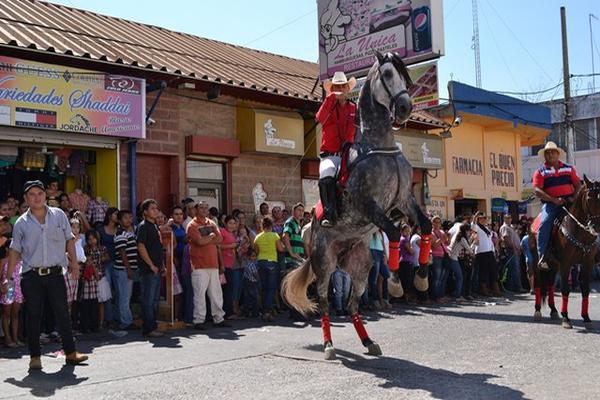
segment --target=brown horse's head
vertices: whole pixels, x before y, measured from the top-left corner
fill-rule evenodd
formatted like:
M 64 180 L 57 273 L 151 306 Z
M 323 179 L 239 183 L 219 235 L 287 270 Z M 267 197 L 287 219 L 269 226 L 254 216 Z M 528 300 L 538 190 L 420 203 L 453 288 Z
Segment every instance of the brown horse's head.
M 585 185 L 582 196 L 583 196 L 584 208 L 586 212 L 589 219 L 589 224 L 591 225 L 595 232 L 600 232 L 600 182 L 593 182 L 588 179 L 585 174 L 583 178 Z

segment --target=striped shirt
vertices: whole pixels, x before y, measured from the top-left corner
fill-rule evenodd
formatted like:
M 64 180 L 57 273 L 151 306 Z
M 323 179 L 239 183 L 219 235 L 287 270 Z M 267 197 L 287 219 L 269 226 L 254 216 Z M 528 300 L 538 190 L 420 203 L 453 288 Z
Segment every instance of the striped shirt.
M 304 254 L 304 248 L 302 239 L 301 234 L 301 229 L 299 224 L 292 216 L 284 223 L 283 233 L 288 235 L 290 240 L 290 244 L 292 248 L 293 252 L 301 256 L 305 255 Z M 294 258 L 286 251 L 286 263 L 293 262 Z
M 121 256 L 120 251 L 122 249 L 126 250 L 126 255 L 130 265 L 131 269 L 134 270 L 138 268 L 138 256 L 137 243 L 135 233 L 123 230 L 119 230 L 115 236 L 114 240 L 115 244 L 116 254 L 114 268 L 121 270 L 126 269 L 125 264 Z
M 574 167 L 563 163 L 559 161 L 559 167 L 556 169 L 546 163 L 537 170 L 535 172 L 533 176 L 533 186 L 543 190 L 550 196 L 555 197 L 568 197 L 574 193 L 574 185 L 579 182 L 579 178 Z

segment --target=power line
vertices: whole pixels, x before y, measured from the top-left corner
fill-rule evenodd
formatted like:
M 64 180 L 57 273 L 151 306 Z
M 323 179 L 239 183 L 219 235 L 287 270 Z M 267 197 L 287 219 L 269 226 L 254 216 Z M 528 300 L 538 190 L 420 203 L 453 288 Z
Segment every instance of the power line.
M 516 87 L 520 86 L 517 83 L 515 78 L 502 52 L 491 27 L 488 18 L 482 7 L 482 13 L 486 23 L 486 25 L 491 35 L 502 61 L 504 64 L 515 86 Z
M 303 18 L 316 12 L 316 9 L 314 9 L 309 12 L 298 17 L 284 24 L 279 26 L 268 32 L 258 37 L 257 38 L 243 44 L 243 46 L 248 46 L 248 45 L 257 41 L 269 35 L 290 25 L 298 21 Z
M 552 79 L 543 67 L 524 45 L 519 38 L 513 31 L 494 7 L 489 0 L 486 0 L 487 3 L 506 28 L 512 35 L 518 43 L 525 51 L 534 62 L 546 76 L 550 79 Z
M 527 92 L 522 92 L 502 91 L 497 91 L 495 92 L 501 94 L 514 95 L 531 95 L 542 94 L 556 89 L 562 86 L 564 84 L 563 83 L 562 79 L 559 83 L 549 88 L 537 91 Z

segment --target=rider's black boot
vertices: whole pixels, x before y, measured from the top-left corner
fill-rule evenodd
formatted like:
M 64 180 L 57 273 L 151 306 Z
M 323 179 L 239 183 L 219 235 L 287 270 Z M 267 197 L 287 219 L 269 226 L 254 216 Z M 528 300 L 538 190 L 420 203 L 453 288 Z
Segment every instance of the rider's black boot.
M 327 177 L 319 180 L 319 189 L 321 201 L 323 206 L 324 214 L 320 221 L 321 226 L 327 228 L 335 226 L 336 212 L 336 182 L 335 178 L 331 177 Z

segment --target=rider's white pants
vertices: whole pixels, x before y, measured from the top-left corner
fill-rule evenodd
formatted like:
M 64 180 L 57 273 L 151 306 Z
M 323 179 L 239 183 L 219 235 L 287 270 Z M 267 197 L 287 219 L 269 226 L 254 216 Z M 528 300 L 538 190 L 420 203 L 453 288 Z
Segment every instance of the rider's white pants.
M 319 169 L 319 178 L 322 179 L 328 177 L 335 177 L 339 168 L 341 164 L 341 157 L 333 155 L 334 156 L 328 156 L 321 158 Z

